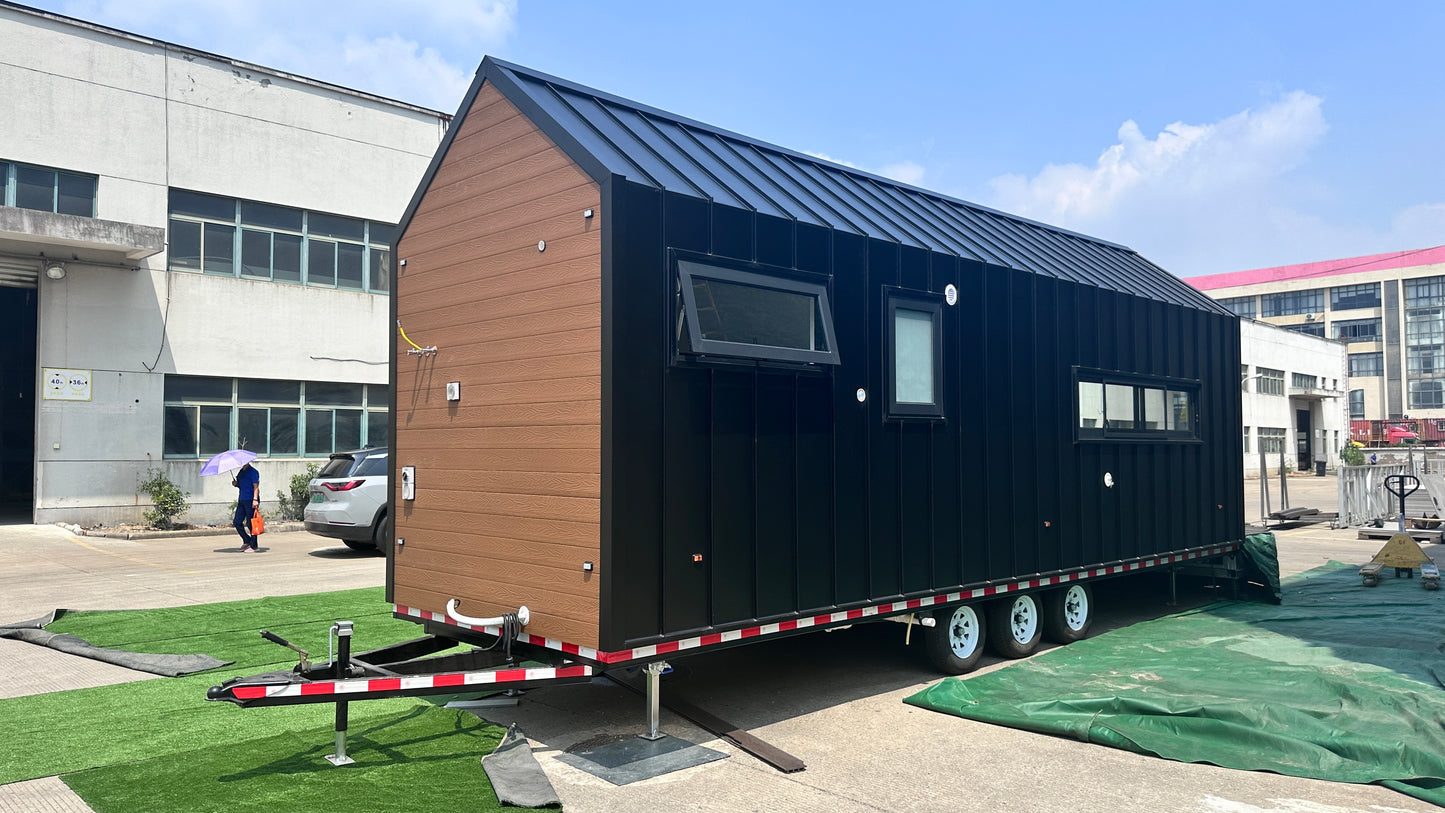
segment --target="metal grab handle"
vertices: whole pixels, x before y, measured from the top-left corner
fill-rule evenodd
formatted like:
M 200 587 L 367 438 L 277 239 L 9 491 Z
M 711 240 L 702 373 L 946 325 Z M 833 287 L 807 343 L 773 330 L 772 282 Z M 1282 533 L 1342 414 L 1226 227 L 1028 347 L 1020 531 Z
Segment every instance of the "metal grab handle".
M 1419 489 L 1419 481 L 1416 476 L 1409 474 L 1393 474 L 1387 476 L 1384 481 L 1385 489 L 1402 500 Z M 1405 490 L 1408 481 L 1409 489 Z

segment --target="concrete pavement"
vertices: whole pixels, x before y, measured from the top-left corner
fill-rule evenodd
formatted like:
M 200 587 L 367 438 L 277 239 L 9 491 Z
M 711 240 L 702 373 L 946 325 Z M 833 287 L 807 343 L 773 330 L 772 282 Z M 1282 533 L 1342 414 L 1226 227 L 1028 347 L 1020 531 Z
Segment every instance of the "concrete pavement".
M 514 707 L 478 710 L 481 716 L 498 724 L 520 723 L 569 811 L 664 810 L 995 811 L 1208 811 L 1212 813 L 1394 811 L 1428 811 L 1436 808 L 1384 789 L 1169 762 L 1103 747 L 977 723 L 906 706 L 901 699 L 940 678 L 925 664 L 918 639 L 905 650 L 902 625 L 873 623 L 834 633 L 820 633 L 679 660 L 664 684 L 664 698 L 670 691 L 807 761 L 808 770 L 786 776 L 663 710 L 664 731 L 730 754 L 731 758 L 619 788 L 555 760 L 555 754 L 586 739 L 635 735 L 644 723 L 642 699 L 608 682 L 531 691 Z M 303 532 L 262 537 L 271 551 L 257 556 L 230 553 L 231 539 L 101 540 L 42 526 L 0 526 L 0 618 L 16 621 L 54 608 L 107 609 L 166 606 L 376 585 L 384 578 L 384 559 L 358 554 Z M 13 695 L 152 677 L 10 641 L 0 641 L 0 685 L 16 684 Z M 1333 559 L 1360 564 L 1380 545 L 1353 539 L 1354 531 L 1315 526 L 1278 532 L 1282 570 L 1295 573 Z M 1098 631 L 1171 612 L 1163 578 L 1131 581 L 1129 591 L 1098 591 Z M 89 810 L 55 778 L 0 787 L 0 811 Z M 1332 476 L 1290 489 L 1294 505 L 1313 504 L 1335 484 Z M 1217 592 L 1195 582 L 1180 597 L 1184 605 L 1209 601 Z M 988 657 L 983 669 L 997 669 L 1008 662 Z

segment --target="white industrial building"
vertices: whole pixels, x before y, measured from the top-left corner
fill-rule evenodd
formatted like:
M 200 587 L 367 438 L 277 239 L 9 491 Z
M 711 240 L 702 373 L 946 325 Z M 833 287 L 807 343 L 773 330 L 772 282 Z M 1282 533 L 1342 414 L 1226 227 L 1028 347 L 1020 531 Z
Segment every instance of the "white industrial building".
M 1246 477 L 1260 476 L 1260 452 L 1264 451 L 1270 473 L 1278 472 L 1281 451 L 1288 467 L 1297 471 L 1315 471 L 1321 462 L 1331 471 L 1338 464 L 1341 445 L 1349 440 L 1349 420 L 1344 397 L 1350 386 L 1347 375 L 1348 342 L 1308 335 L 1260 321 L 1246 318 L 1240 319 L 1243 444 Z
M 0 324 L 7 326 L 0 341 L 0 501 L 11 518 L 37 522 L 107 523 L 136 520 L 151 503 L 135 491 L 148 468 L 159 467 L 192 496 L 191 521 L 221 521 L 236 496 L 227 477 L 199 477 L 200 465 L 211 453 L 240 445 L 259 453 L 263 495 L 272 500 L 293 474 L 334 451 L 387 442 L 390 234 L 445 132 L 449 115 L 18 5 L 0 2 L 0 96 L 6 100 L 0 135 Z

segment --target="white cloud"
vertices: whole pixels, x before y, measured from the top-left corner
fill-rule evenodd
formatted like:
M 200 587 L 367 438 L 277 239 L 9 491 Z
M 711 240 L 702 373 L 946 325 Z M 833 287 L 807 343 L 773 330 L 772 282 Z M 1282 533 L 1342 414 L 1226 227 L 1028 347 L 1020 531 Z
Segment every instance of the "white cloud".
M 1105 148 L 1094 165 L 1048 165 L 1031 177 L 1012 174 L 992 179 L 990 204 L 1003 210 L 1125 243 L 1174 272 L 1187 276 L 1436 245 L 1445 242 L 1445 204 L 1425 203 L 1400 211 L 1389 229 L 1328 222 L 1307 210 L 1322 193 L 1300 177 L 1312 150 L 1329 133 L 1321 98 L 1296 90 L 1257 110 L 1246 110 L 1209 124 L 1174 123 L 1150 138 L 1131 120 L 1119 128 L 1117 143 Z
M 824 153 L 804 150 L 804 154 L 826 161 L 847 167 L 857 169 L 912 185 L 920 185 L 923 180 L 925 171 L 923 166 L 910 160 L 901 161 L 888 164 L 876 169 L 870 169 L 849 161 L 834 158 Z
M 451 112 L 456 108 L 483 54 L 503 44 L 516 30 L 517 0 L 454 0 L 397 2 L 385 0 L 353 0 L 344 4 L 295 2 L 291 0 L 70 0 L 59 7 L 65 14 L 276 69 Z

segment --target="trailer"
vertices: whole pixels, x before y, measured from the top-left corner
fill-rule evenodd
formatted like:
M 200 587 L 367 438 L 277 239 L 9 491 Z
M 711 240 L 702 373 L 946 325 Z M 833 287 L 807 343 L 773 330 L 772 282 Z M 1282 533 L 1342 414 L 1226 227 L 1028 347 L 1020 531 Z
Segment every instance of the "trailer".
M 1004 213 L 760 141 L 487 57 L 400 223 L 392 304 L 392 547 L 387 556 L 387 601 L 432 637 L 479 647 L 506 646 L 577 678 L 646 665 L 650 686 L 668 658 L 873 620 L 900 619 L 921 625 L 931 662 L 950 674 L 972 670 L 987 643 L 1007 658 L 1030 655 L 1045 636 L 1065 643 L 1087 634 L 1098 589 L 1112 576 L 1197 563 L 1232 574 L 1243 535 L 1239 329 L 1236 315 L 1126 247 Z M 371 696 L 355 679 L 396 692 L 409 678 L 335 676 L 326 690 L 276 684 L 274 697 Z M 240 686 L 260 705 L 270 690 L 255 682 Z

